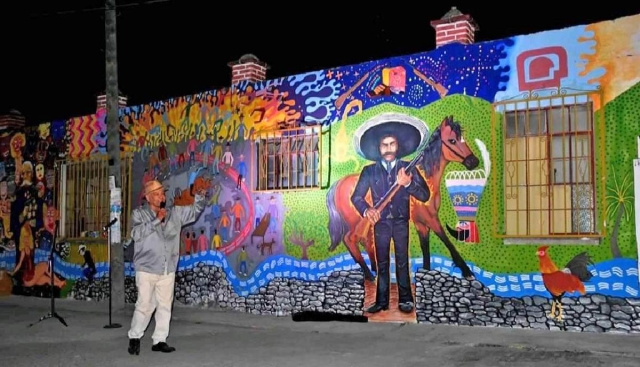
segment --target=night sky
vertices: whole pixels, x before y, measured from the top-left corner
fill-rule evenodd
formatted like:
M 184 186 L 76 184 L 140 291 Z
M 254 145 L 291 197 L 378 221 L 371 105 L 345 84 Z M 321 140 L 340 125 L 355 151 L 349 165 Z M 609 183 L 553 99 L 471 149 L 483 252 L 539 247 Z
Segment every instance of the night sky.
M 558 1 L 514 3 L 508 8 L 482 6 L 479 1 L 433 3 L 401 1 L 385 2 L 364 8 L 353 5 L 345 7 L 346 1 L 300 2 L 267 2 L 261 7 L 244 6 L 238 1 L 228 3 L 190 0 L 118 0 L 118 52 L 120 89 L 129 99 L 129 104 L 137 104 L 229 86 L 231 69 L 226 64 L 246 53 L 253 53 L 271 66 L 266 77 L 272 78 L 389 57 L 426 51 L 434 48 L 435 32 L 428 22 L 440 18 L 453 6 L 473 17 L 481 27 L 475 41 L 484 41 L 589 23 L 640 13 L 640 2 L 610 8 L 574 9 L 565 4 L 555 10 Z M 29 124 L 95 113 L 95 97 L 105 88 L 103 0 L 68 0 L 43 2 L 3 2 L 0 8 L 0 114 L 13 108 L 23 112 Z

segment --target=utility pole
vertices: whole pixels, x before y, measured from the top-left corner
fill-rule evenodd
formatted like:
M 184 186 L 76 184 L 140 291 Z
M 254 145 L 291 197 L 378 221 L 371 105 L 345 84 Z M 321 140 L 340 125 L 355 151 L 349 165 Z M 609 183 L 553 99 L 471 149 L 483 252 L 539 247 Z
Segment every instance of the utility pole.
M 117 55 L 116 5 L 116 0 L 105 0 L 105 47 L 106 81 L 107 129 L 107 150 L 109 162 L 109 175 L 114 178 L 116 190 L 110 189 L 111 196 L 121 190 L 120 141 L 119 116 L 119 97 Z M 121 243 L 121 233 L 110 236 L 110 257 L 111 277 L 111 302 L 114 310 L 123 310 L 125 306 L 124 261 L 123 249 Z M 115 224 L 112 232 L 120 231 L 122 227 L 120 223 Z M 121 202 L 121 193 L 118 201 Z

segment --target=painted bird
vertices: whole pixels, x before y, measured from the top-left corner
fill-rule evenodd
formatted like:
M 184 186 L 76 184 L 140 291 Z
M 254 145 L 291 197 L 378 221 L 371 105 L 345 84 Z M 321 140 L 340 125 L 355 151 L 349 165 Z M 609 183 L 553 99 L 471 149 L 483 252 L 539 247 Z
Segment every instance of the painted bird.
M 539 266 L 543 281 L 545 287 L 552 297 L 552 304 L 550 313 L 547 316 L 558 321 L 563 321 L 563 310 L 561 302 L 561 298 L 567 293 L 578 292 L 583 295 L 586 293 L 584 283 L 590 280 L 593 275 L 588 269 L 588 265 L 595 265 L 587 252 L 582 252 L 569 261 L 564 269 L 559 270 L 548 254 L 548 246 L 539 246 L 537 253 L 539 260 Z

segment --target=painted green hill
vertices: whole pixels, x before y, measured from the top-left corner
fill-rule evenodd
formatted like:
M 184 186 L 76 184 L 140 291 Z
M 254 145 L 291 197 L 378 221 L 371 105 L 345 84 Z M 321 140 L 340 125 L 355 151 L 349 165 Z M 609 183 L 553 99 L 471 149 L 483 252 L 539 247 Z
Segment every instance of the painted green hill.
M 367 162 L 356 156 L 351 145 L 351 138 L 355 129 L 368 119 L 383 112 L 400 112 L 416 116 L 425 121 L 430 131 L 437 127 L 445 116 L 453 115 L 462 125 L 466 140 L 476 155 L 481 156 L 474 140 L 479 138 L 488 146 L 492 163 L 491 175 L 482 197 L 477 218 L 481 244 L 455 244 L 465 260 L 476 264 L 486 270 L 496 272 L 529 272 L 538 270 L 538 261 L 536 256 L 537 244 L 525 245 L 504 245 L 501 240 L 493 236 L 495 230 L 492 223 L 494 204 L 499 214 L 503 211 L 502 188 L 502 147 L 500 143 L 501 129 L 492 133 L 492 105 L 487 101 L 463 95 L 452 95 L 421 109 L 412 109 L 390 104 L 380 105 L 348 118 L 345 126 L 349 146 L 346 150 L 351 156 L 338 162 L 333 158 L 329 175 L 327 154 L 330 146 L 332 154 L 338 145 L 337 132 L 340 123 L 336 122 L 323 140 L 324 154 L 324 179 L 332 183 L 348 174 L 357 173 Z M 326 190 L 285 193 L 283 197 L 286 209 L 284 228 L 286 252 L 298 258 L 301 254 L 300 249 L 287 240 L 295 228 L 302 231 L 306 239 L 314 239 L 316 244 L 308 250 L 309 260 L 320 260 L 347 251 L 343 244 L 333 253 L 329 253 L 328 213 L 326 206 Z M 621 173 L 630 172 L 635 146 L 634 132 L 640 131 L 640 87 L 636 86 L 606 106 L 607 120 L 617 122 L 607 124 L 607 143 L 616 135 L 615 144 L 607 144 L 608 165 Z M 587 250 L 596 262 L 611 258 L 608 236 L 600 246 L 562 245 L 554 246 L 554 261 L 565 263 L 579 252 Z M 620 227 L 619 243 L 624 257 L 636 257 L 633 222 L 625 222 Z M 442 199 L 440 218 L 442 223 L 455 226 L 457 219 L 443 181 L 441 185 Z M 436 236 L 431 234 L 431 253 L 449 257 L 449 253 Z M 412 229 L 410 240 L 410 252 L 412 257 L 422 257 L 417 235 Z M 494 202 L 492 175 L 496 175 L 498 191 Z M 455 163 L 448 166 L 447 171 L 465 169 L 462 165 Z M 498 137 L 495 152 L 493 147 L 492 134 Z

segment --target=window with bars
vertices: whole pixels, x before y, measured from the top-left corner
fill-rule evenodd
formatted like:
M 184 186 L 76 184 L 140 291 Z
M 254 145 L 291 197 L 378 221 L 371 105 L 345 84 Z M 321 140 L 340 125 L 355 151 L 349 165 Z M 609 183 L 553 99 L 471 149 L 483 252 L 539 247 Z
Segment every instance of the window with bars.
M 255 190 L 259 191 L 312 189 L 321 187 L 321 150 L 322 146 L 320 126 L 308 127 L 257 133 L 255 143 L 256 171 Z
M 503 112 L 504 148 L 504 217 L 503 236 L 508 237 L 596 237 L 598 230 L 596 223 L 596 201 L 594 125 L 593 101 L 586 95 L 581 97 L 558 97 L 545 100 L 520 101 L 513 104 Z
M 86 159 L 61 161 L 57 163 L 56 176 L 57 185 L 56 204 L 60 214 L 59 235 L 64 238 L 99 237 L 103 236 L 103 228 L 110 220 L 110 201 L 108 156 L 104 154 L 98 154 Z M 132 160 L 130 155 L 123 153 L 121 161 L 122 204 L 121 223 L 122 236 L 127 238 L 129 231 L 129 224 L 131 177 Z

